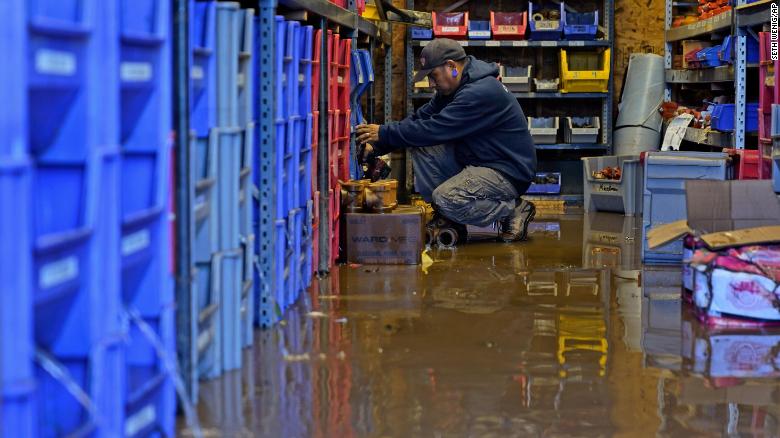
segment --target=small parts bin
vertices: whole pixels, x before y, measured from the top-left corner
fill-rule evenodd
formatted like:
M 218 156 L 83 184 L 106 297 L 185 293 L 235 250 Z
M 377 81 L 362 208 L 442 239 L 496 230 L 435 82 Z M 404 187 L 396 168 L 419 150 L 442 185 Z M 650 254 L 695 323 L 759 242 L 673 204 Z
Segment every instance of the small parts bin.
M 600 117 L 566 117 L 564 124 L 564 142 L 573 144 L 580 143 L 596 143 L 597 141 L 600 128 Z
M 716 104 L 712 106 L 711 121 L 711 127 L 716 130 L 727 132 L 733 132 L 735 119 L 734 114 L 735 106 L 732 102 L 731 104 Z M 746 132 L 758 132 L 758 103 L 746 103 Z
M 596 38 L 598 26 L 598 11 L 578 13 L 579 12 L 568 12 L 564 9 L 562 12 L 563 22 L 563 31 L 565 39 L 570 40 L 593 40 Z
M 491 11 L 490 16 L 490 27 L 492 31 L 494 40 L 516 40 L 523 39 L 525 35 L 527 27 L 527 22 L 528 12 L 495 12 Z
M 559 117 L 542 117 L 536 118 L 532 117 L 528 117 L 528 122 L 529 130 L 533 138 L 535 144 L 555 144 L 557 141 L 557 136 L 559 128 Z
M 443 37 L 455 39 L 465 39 L 467 36 L 467 32 L 469 25 L 469 12 L 432 12 L 433 32 L 436 37 Z
M 558 92 L 559 90 L 560 78 L 550 79 L 540 79 L 534 78 L 535 90 L 538 92 Z
M 502 66 L 500 67 L 502 82 L 510 92 L 529 92 L 531 89 L 531 78 L 533 69 L 532 65 L 515 67 L 511 66 Z M 557 84 L 555 84 L 556 90 L 557 88 Z
M 560 67 L 562 84 L 561 93 L 578 92 L 607 92 L 608 88 L 610 73 L 610 49 L 604 50 L 599 59 L 599 54 L 592 52 L 574 52 L 570 53 L 563 48 L 560 53 Z
M 564 12 L 564 1 L 558 7 L 550 8 L 542 8 L 539 4 L 535 5 L 533 2 L 529 2 L 529 8 L 528 12 L 530 40 L 550 40 L 555 41 L 561 39 L 562 31 L 562 19 Z
M 559 194 L 561 189 L 561 174 L 558 172 L 538 172 L 536 175 L 534 180 L 527 190 L 526 194 Z
M 468 27 L 468 38 L 475 40 L 489 40 L 491 36 L 490 22 L 483 20 L 470 20 Z
M 584 207 L 586 212 L 597 211 L 606 211 L 623 213 L 628 216 L 642 213 L 642 190 L 643 170 L 638 156 L 604 156 L 602 157 L 582 157 L 584 180 Z M 620 169 L 619 177 L 610 179 L 603 176 L 603 170 L 608 169 Z

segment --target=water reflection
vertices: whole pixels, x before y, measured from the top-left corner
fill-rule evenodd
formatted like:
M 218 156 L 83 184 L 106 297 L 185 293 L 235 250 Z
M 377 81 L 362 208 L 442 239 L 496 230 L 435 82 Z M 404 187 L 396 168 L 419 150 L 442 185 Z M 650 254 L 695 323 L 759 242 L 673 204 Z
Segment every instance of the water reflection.
M 251 354 L 253 366 L 206 385 L 199 406 L 201 420 L 208 433 L 217 436 L 321 437 L 396 436 L 669 436 L 712 435 L 779 436 L 777 372 L 780 334 L 765 330 L 757 332 L 714 332 L 703 327 L 679 304 L 680 269 L 640 267 L 636 247 L 636 219 L 613 215 L 539 217 L 530 243 L 517 245 L 473 244 L 450 251 L 428 251 L 424 266 L 345 266 L 314 284 L 312 296 L 287 314 L 283 325 L 260 333 Z

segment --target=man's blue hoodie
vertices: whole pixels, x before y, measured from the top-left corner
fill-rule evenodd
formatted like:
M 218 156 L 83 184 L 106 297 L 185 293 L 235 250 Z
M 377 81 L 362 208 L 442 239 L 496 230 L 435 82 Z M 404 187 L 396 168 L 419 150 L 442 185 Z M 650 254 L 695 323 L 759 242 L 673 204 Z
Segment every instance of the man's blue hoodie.
M 496 64 L 489 64 L 469 56 L 461 78 L 460 86 L 452 95 L 444 96 L 437 93 L 434 98 L 404 120 L 383 125 L 379 129 L 379 141 L 373 146 L 380 155 L 396 149 L 410 147 L 423 147 L 441 144 L 453 144 L 457 161 L 464 166 L 475 166 L 491 168 L 500 172 L 512 182 L 520 194 L 524 194 L 535 175 L 537 162 L 535 147 L 527 125 L 527 121 L 517 100 L 497 79 L 499 72 Z

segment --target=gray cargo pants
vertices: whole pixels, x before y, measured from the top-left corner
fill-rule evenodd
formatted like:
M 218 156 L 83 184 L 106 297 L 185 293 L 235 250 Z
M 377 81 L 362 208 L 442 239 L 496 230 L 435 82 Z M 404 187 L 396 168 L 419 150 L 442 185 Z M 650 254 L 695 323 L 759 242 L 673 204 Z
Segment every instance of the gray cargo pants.
M 415 185 L 416 190 L 426 201 L 434 204 L 438 212 L 454 222 L 482 227 L 490 225 L 512 215 L 519 198 L 519 194 L 511 182 L 498 171 L 485 167 L 468 166 L 464 167 L 459 164 L 450 145 L 438 145 L 436 146 L 406 149 L 411 153 L 414 169 Z

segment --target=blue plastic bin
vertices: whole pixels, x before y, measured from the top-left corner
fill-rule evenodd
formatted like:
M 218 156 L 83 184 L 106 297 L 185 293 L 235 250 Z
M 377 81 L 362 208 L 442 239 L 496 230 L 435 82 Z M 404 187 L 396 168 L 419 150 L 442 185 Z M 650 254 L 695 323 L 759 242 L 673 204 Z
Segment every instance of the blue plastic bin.
M 730 132 L 734 131 L 734 126 L 735 118 L 734 114 L 735 104 L 716 104 L 712 105 L 711 122 L 711 127 L 719 131 Z M 758 132 L 758 103 L 746 103 L 746 132 Z
M 563 30 L 563 22 L 565 11 L 565 3 L 561 2 L 558 6 L 560 15 L 560 20 L 543 20 L 538 22 L 533 19 L 535 12 L 543 9 L 543 4 L 535 4 L 529 1 L 528 20 L 529 24 L 530 40 L 551 40 L 555 41 L 560 40 Z M 555 7 L 551 3 L 551 7 Z
M 253 98 L 254 94 L 255 80 L 253 72 L 254 40 L 254 9 L 242 9 L 236 12 L 237 16 L 238 36 L 239 36 L 237 53 L 238 59 L 238 64 L 236 84 L 238 88 L 238 126 L 244 127 L 255 121 Z
M 208 138 L 210 129 L 216 126 L 216 100 L 217 96 L 216 81 L 216 40 L 216 1 L 190 1 L 190 7 L 191 20 L 190 25 L 191 36 L 190 40 L 192 55 L 190 71 L 191 83 L 191 107 L 190 120 L 191 128 L 198 138 Z
M 36 389 L 32 361 L 34 345 L 33 320 L 32 269 L 30 233 L 31 220 L 30 213 L 30 196 L 32 173 L 31 162 L 17 150 L 14 157 L 0 157 L 0 211 L 15 213 L 0 215 L 0 267 L 0 278 L 4 279 L 0 288 L 0 436 L 32 436 L 35 423 L 34 393 Z M 19 129 L 15 135 L 9 133 L 9 139 L 16 139 L 24 146 L 26 129 Z M 16 109 L 21 113 L 19 117 L 24 120 L 24 104 Z M 0 14 L 0 20 L 7 18 Z
M 746 36 L 746 63 L 758 63 L 760 60 L 760 50 L 759 41 L 750 35 Z M 735 36 L 726 36 L 723 41 L 719 55 L 720 60 L 733 65 L 734 59 L 733 55 L 734 51 Z
M 36 366 L 34 373 L 37 383 L 32 401 L 32 341 L 54 361 L 69 368 L 77 386 L 93 400 L 99 413 L 109 415 L 112 407 L 120 406 L 120 393 L 108 394 L 103 388 L 107 364 L 99 358 L 90 360 L 97 344 L 109 345 L 109 337 L 118 335 L 119 305 L 116 205 L 117 174 L 118 102 L 116 29 L 117 19 L 114 2 L 72 1 L 8 2 L 0 7 L 15 22 L 1 32 L 16 32 L 14 40 L 1 43 L 18 45 L 9 55 L 25 53 L 18 67 L 26 80 L 7 84 L 19 88 L 24 102 L 11 110 L 23 113 L 2 121 L 2 126 L 12 122 L 14 130 L 2 133 L 11 146 L 0 151 L 2 186 L 13 184 L 21 191 L 9 195 L 14 204 L 8 211 L 25 211 L 15 215 L 25 219 L 25 238 L 31 239 L 25 249 L 18 248 L 9 266 L 22 270 L 32 267 L 25 275 L 27 286 L 9 293 L 25 307 L 8 322 L 24 323 L 17 335 L 23 344 L 8 342 L 9 347 L 28 354 L 13 358 L 19 373 L 3 385 L 3 423 L 12 415 L 20 415 L 2 426 L 4 436 L 48 436 L 67 435 L 83 429 L 107 434 L 119 427 L 122 418 L 108 417 L 98 431 L 83 406 L 65 392 L 63 384 Z M 36 409 L 32 433 L 27 428 L 31 403 Z M 16 320 L 31 315 L 28 300 L 33 300 L 32 320 Z M 95 113 L 105 117 L 104 123 L 94 123 Z M 106 193 L 113 199 L 105 204 Z M 15 80 L 12 73 L 5 81 Z M 19 242 L 16 235 L 9 243 Z
M 490 21 L 476 20 L 470 20 L 468 30 L 468 38 L 475 40 L 489 40 L 491 37 Z
M 235 128 L 239 126 L 239 91 L 238 80 L 240 43 L 241 39 L 242 19 L 238 3 L 232 2 L 217 2 L 216 9 L 216 33 L 217 37 L 216 46 L 217 82 L 217 127 L 222 128 Z
M 129 312 L 136 312 L 152 327 L 158 339 L 154 342 L 142 334 L 137 323 L 131 321 L 126 356 L 125 436 L 144 436 L 155 429 L 172 434 L 175 421 L 175 399 L 172 382 L 164 362 L 153 345 L 159 341 L 169 359 L 175 356 L 172 279 L 170 261 L 170 225 L 168 221 L 170 186 L 171 76 L 170 27 L 170 3 L 162 0 L 124 1 L 119 2 L 120 44 L 121 134 L 122 160 L 120 189 L 122 290 L 123 303 Z
M 711 47 L 700 50 L 697 54 L 697 58 L 699 62 L 701 62 L 703 68 L 708 68 L 717 67 L 723 64 L 719 56 L 721 49 L 721 45 L 717 45 Z
M 417 40 L 429 40 L 433 39 L 433 30 L 424 28 L 416 27 L 412 27 L 411 32 L 412 39 Z
M 681 238 L 655 249 L 647 248 L 647 232 L 654 227 L 686 218 L 685 181 L 693 179 L 718 180 L 726 180 L 731 178 L 731 167 L 726 153 L 678 152 L 650 152 L 645 157 L 643 220 L 643 243 L 642 258 L 645 263 L 681 263 L 683 248 Z
M 598 11 L 577 13 L 579 12 L 568 12 L 564 9 L 562 13 L 563 31 L 565 39 L 570 40 L 594 40 L 597 34 L 599 19 Z

